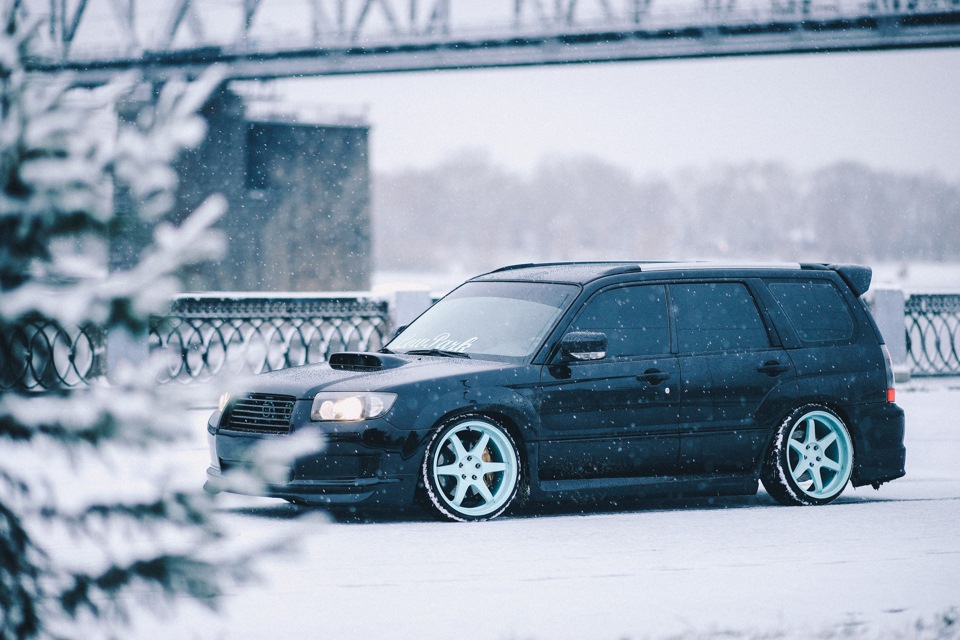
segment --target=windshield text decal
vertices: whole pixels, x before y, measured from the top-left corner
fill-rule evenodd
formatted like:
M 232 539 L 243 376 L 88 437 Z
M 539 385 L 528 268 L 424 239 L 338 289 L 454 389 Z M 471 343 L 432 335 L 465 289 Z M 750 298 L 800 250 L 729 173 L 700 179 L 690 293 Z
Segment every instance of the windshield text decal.
M 405 338 L 393 346 L 403 349 L 435 349 L 456 352 L 464 352 L 474 344 L 478 339 L 478 335 L 463 341 L 450 340 L 450 333 L 444 333 L 430 338 L 421 338 L 414 335 Z

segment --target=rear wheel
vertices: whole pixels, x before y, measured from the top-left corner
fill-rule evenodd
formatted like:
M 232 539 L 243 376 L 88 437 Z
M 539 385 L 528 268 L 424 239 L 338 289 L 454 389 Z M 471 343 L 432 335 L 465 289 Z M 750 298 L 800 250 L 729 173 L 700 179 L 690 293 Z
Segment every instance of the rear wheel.
M 786 505 L 815 505 L 826 504 L 836 499 L 844 489 L 851 475 L 853 467 L 853 445 L 849 431 L 841 419 L 829 409 L 820 405 L 806 405 L 792 412 L 781 424 L 764 464 L 761 479 L 765 489 L 775 500 Z
M 422 475 L 430 505 L 438 515 L 452 520 L 465 521 L 487 520 L 502 514 L 516 497 L 521 477 L 520 458 L 513 438 L 504 426 L 486 416 L 462 416 L 446 423 L 439 428 L 428 445 L 422 468 Z

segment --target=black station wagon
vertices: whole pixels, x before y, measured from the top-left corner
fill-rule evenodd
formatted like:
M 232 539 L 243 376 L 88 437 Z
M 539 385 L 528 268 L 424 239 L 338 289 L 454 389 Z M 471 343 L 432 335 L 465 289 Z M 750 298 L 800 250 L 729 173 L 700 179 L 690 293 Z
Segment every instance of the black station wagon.
M 254 444 L 306 429 L 320 430 L 326 442 L 322 451 L 296 459 L 284 482 L 268 484 L 261 494 L 309 504 L 405 507 L 420 501 L 441 516 L 456 520 L 485 520 L 501 514 L 515 502 L 597 497 L 755 494 L 760 482 L 776 501 L 790 505 L 824 504 L 836 499 L 846 486 L 878 485 L 904 475 L 904 413 L 895 403 L 891 360 L 862 296 L 871 284 L 871 270 L 863 266 L 808 264 L 622 263 L 538 264 L 511 266 L 471 279 L 432 306 L 376 353 L 337 353 L 326 362 L 256 376 L 247 390 L 223 401 L 208 423 L 212 455 L 207 488 L 218 490 L 225 472 L 244 464 Z

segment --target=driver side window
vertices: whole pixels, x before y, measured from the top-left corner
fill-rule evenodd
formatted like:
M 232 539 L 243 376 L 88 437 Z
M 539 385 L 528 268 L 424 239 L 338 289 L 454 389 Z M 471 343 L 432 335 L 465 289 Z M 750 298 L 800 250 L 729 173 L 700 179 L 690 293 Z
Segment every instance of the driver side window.
M 607 358 L 619 358 L 665 354 L 670 352 L 669 328 L 665 290 L 662 285 L 644 285 L 610 289 L 600 292 L 589 301 L 571 327 L 570 331 L 599 331 L 607 335 Z

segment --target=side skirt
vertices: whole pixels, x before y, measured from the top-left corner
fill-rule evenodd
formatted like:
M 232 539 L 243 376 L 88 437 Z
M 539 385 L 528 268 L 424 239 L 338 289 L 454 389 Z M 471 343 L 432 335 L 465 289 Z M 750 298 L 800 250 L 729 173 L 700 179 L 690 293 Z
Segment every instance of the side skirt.
M 751 474 L 731 476 L 685 476 L 681 477 L 669 476 L 634 478 L 606 478 L 545 481 L 539 482 L 538 491 L 531 492 L 531 498 L 536 501 L 541 500 L 552 500 L 562 497 L 566 494 L 575 494 L 579 496 L 605 497 L 628 496 L 644 498 L 653 497 L 715 496 L 726 495 L 755 495 L 760 487 L 757 478 Z

